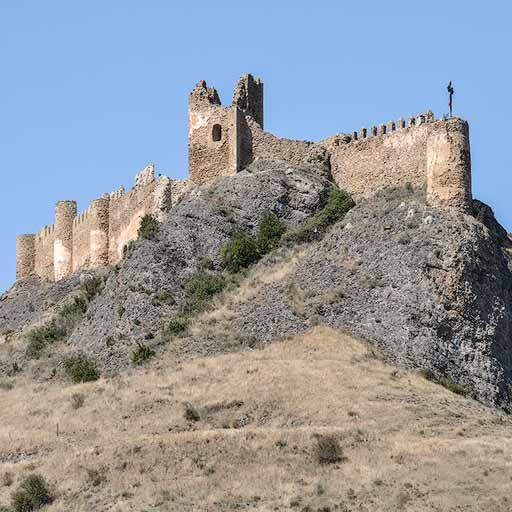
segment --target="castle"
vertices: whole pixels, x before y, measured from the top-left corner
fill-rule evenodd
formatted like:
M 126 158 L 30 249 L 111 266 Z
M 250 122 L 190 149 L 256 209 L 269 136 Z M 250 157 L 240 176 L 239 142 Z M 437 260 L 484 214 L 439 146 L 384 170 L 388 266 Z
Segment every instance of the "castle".
M 241 77 L 235 88 L 231 105 L 223 107 L 216 90 L 199 81 L 188 96 L 188 126 L 189 184 L 201 184 L 222 176 L 236 174 L 256 159 L 283 160 L 302 167 L 328 166 L 335 184 L 357 197 L 369 196 L 379 189 L 409 184 L 425 191 L 428 202 L 434 206 L 468 209 L 472 200 L 469 134 L 467 121 L 457 118 L 436 121 L 431 111 L 377 126 L 348 134 L 337 134 L 318 142 L 292 140 L 276 137 L 264 131 L 263 82 L 249 74 Z M 163 176 L 155 178 L 154 166 L 150 165 L 137 174 L 133 188 L 127 192 L 122 189 L 94 200 L 84 212 L 78 214 L 75 201 L 59 201 L 55 208 L 55 222 L 35 234 L 18 235 L 16 241 L 16 279 L 35 274 L 52 281 L 62 279 L 78 269 L 114 264 L 121 260 L 128 242 L 136 238 L 141 218 L 148 213 L 162 220 L 186 184 Z

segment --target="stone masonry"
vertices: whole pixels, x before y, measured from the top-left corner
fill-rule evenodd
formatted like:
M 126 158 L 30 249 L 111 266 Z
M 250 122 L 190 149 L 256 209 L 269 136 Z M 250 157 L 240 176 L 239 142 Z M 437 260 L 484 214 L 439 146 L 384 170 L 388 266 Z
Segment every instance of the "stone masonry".
M 180 187 L 180 183 L 163 176 L 155 178 L 153 165 L 149 165 L 136 175 L 134 187 L 126 193 L 123 188 L 92 201 L 85 211 L 77 215 L 77 206 L 75 201 L 59 201 L 55 208 L 55 222 L 34 235 L 17 235 L 16 275 L 17 279 L 29 276 L 34 273 L 50 281 L 59 280 L 77 270 L 115 264 L 121 260 L 128 243 L 136 238 L 141 218 L 148 213 L 159 219 L 171 208 L 171 192 L 174 186 Z
M 118 263 L 122 258 L 128 242 L 136 238 L 141 219 L 146 213 L 161 218 L 171 207 L 171 195 L 178 197 L 191 185 L 205 183 L 218 177 L 235 174 L 255 160 L 282 160 L 294 165 L 329 171 L 336 184 L 357 197 L 368 196 L 383 188 L 410 185 L 416 189 L 425 191 L 427 201 L 434 207 L 451 207 L 467 210 L 471 202 L 471 168 L 468 123 L 458 118 L 435 121 L 432 111 L 404 118 L 346 134 L 337 134 L 318 142 L 283 139 L 264 131 L 263 82 L 247 73 L 241 77 L 235 88 L 231 105 L 222 107 L 218 92 L 203 81 L 199 81 L 188 96 L 188 131 L 189 181 L 180 182 L 164 177 L 155 178 L 153 165 L 148 166 L 136 176 L 133 188 L 126 193 L 123 188 L 93 201 L 87 210 L 77 215 L 75 201 L 59 201 L 55 209 L 55 223 L 42 229 L 39 233 L 19 235 L 16 241 L 16 278 L 23 278 L 34 273 L 48 280 L 58 280 L 81 268 L 90 268 Z

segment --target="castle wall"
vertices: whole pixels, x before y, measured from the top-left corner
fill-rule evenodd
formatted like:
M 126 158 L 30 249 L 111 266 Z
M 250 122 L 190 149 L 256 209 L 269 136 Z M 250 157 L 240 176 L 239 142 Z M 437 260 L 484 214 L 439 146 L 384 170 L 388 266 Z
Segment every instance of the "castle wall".
M 90 266 L 90 233 L 91 229 L 90 214 L 89 207 L 84 211 L 76 216 L 73 222 L 73 256 L 72 261 L 73 263 L 72 268 L 73 272 L 80 268 L 86 268 Z
M 337 185 L 358 197 L 369 196 L 382 188 L 403 186 L 407 183 L 425 191 L 430 204 L 442 207 L 468 208 L 471 203 L 471 168 L 468 124 L 459 118 L 434 122 L 432 112 L 409 117 L 407 123 L 401 119 L 350 134 L 338 134 L 319 142 L 292 140 L 277 137 L 263 130 L 263 83 L 249 75 L 243 75 L 236 85 L 231 106 L 223 107 L 215 89 L 200 80 L 188 96 L 189 181 L 171 180 L 166 177 L 155 178 L 153 165 L 148 166 L 136 175 L 134 187 L 126 193 L 122 188 L 93 202 L 83 213 L 76 215 L 76 203 L 72 201 L 58 201 L 55 210 L 55 225 L 47 226 L 35 235 L 18 235 L 16 242 L 16 276 L 22 278 L 34 273 L 48 280 L 58 280 L 81 268 L 90 268 L 117 263 L 123 258 L 127 243 L 137 238 L 142 217 L 148 213 L 162 221 L 174 202 L 194 185 L 207 182 L 219 176 L 235 174 L 256 159 L 282 160 L 299 167 L 312 166 L 332 176 Z
M 109 243 L 108 259 L 110 264 L 118 263 L 123 257 L 127 244 L 138 237 L 138 231 L 142 217 L 147 214 L 151 214 L 158 218 L 170 208 L 171 194 L 171 181 L 166 176 L 155 180 L 153 167 L 150 166 L 137 176 L 135 185 L 129 192 L 119 191 L 110 196 L 110 210 L 108 235 Z
M 403 121 L 370 128 L 369 137 L 365 128 L 350 136 L 335 136 L 319 143 L 329 150 L 332 176 L 339 187 L 345 189 L 356 197 L 372 195 L 381 188 L 403 186 L 406 182 L 417 188 L 423 188 L 428 191 L 428 198 L 434 205 L 467 207 L 471 197 L 469 146 L 467 123 L 459 119 L 437 121 L 427 120 L 421 113 L 417 119 L 409 118 L 408 127 L 404 126 Z
M 52 281 L 55 279 L 54 266 L 54 233 L 55 229 L 53 224 L 45 227 L 35 235 L 35 262 L 34 269 L 35 273 L 44 279 Z
M 16 237 L 16 279 L 25 278 L 34 272 L 35 268 L 35 235 L 31 234 L 23 234 Z
M 299 167 L 313 165 L 317 166 L 328 165 L 329 157 L 327 150 L 323 146 L 313 142 L 279 138 L 265 131 L 252 119 L 242 115 L 243 119 L 239 124 L 241 133 L 240 154 L 239 160 L 241 169 L 246 166 L 255 159 L 278 160 L 283 160 Z

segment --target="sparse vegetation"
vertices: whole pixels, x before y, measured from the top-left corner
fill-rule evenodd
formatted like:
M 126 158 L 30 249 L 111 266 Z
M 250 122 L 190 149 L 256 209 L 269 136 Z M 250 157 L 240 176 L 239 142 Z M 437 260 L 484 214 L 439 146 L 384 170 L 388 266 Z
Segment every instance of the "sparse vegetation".
M 22 482 L 12 497 L 12 501 L 11 505 L 14 512 L 30 512 L 41 509 L 45 505 L 50 503 L 52 499 L 48 484 L 42 475 L 34 474 L 26 477 Z
M 459 395 L 466 396 L 469 394 L 469 390 L 464 386 L 455 382 L 450 376 L 445 376 L 437 377 L 435 373 L 431 369 L 426 368 L 419 370 L 419 374 L 426 379 L 433 382 L 441 385 L 454 393 Z
M 87 481 L 94 487 L 96 487 L 100 485 L 105 482 L 107 481 L 106 476 L 103 470 L 93 469 L 95 468 L 91 468 L 87 469 Z
M 34 359 L 38 359 L 46 348 L 48 346 L 63 338 L 66 334 L 66 330 L 54 320 L 53 320 L 45 324 L 33 328 L 27 332 L 26 337 L 27 344 L 26 351 L 27 356 Z
M 9 391 L 13 389 L 14 388 L 14 384 L 12 381 L 6 380 L 1 380 L 0 383 L 0 390 L 5 391 Z
M 56 318 L 40 326 L 35 327 L 28 331 L 25 337 L 27 342 L 26 352 L 27 356 L 34 359 L 38 359 L 49 345 L 61 340 L 70 334 L 70 333 L 86 312 L 89 304 L 101 291 L 103 286 L 103 279 L 98 276 L 93 276 L 84 280 L 81 285 L 78 295 L 69 303 L 63 305 L 59 310 Z
M 189 319 L 187 316 L 179 315 L 169 321 L 165 326 L 164 333 L 170 336 L 178 336 L 182 334 L 187 330 L 189 323 Z
M 164 328 L 164 335 L 171 336 L 178 336 L 184 333 L 187 329 L 189 325 L 191 317 L 204 310 L 214 296 L 224 290 L 228 284 L 225 276 L 203 271 L 200 271 L 191 277 L 185 286 L 186 296 L 183 304 L 178 311 L 175 317 L 168 322 Z
M 326 434 L 317 434 L 315 437 L 317 442 L 316 447 L 316 451 L 317 459 L 320 464 L 333 464 L 342 460 L 343 456 L 343 452 L 338 440 L 334 435 Z
M 74 393 L 71 397 L 71 404 L 72 408 L 76 410 L 82 407 L 85 401 L 85 396 L 81 393 Z
M 343 218 L 346 214 L 355 204 L 352 198 L 347 192 L 337 189 L 332 189 L 323 208 L 313 216 L 306 220 L 301 227 L 286 234 L 285 239 L 291 242 L 298 243 L 309 242 L 320 238 L 328 227 Z
M 3 473 L 1 481 L 2 485 L 2 486 L 9 487 L 14 483 L 14 474 L 9 471 L 7 471 Z
M 464 396 L 468 396 L 468 391 L 466 387 L 462 385 L 457 383 L 449 376 L 445 376 L 440 379 L 438 383 L 446 388 L 456 394 Z
M 255 236 L 245 232 L 239 232 L 235 234 L 230 242 L 223 247 L 221 254 L 224 267 L 231 272 L 237 273 L 255 263 L 270 251 L 276 248 L 285 231 L 284 228 L 275 214 L 269 211 L 261 219 L 259 225 L 258 230 Z
M 138 238 L 141 239 L 151 240 L 154 239 L 158 230 L 158 221 L 151 215 L 147 214 L 142 217 L 140 225 L 138 232 Z
M 73 383 L 83 383 L 97 380 L 100 375 L 93 360 L 84 354 L 80 354 L 67 357 L 64 361 L 64 368 L 67 376 L 70 378 Z
M 131 360 L 133 365 L 141 365 L 151 358 L 155 356 L 156 352 L 150 347 L 141 343 L 139 343 L 136 349 L 132 352 L 131 356 Z
M 226 287 L 226 281 L 223 276 L 205 272 L 199 272 L 192 277 L 185 285 L 185 289 L 187 293 L 187 297 L 188 307 L 193 310 L 199 310 L 215 295 L 221 292 Z
M 189 421 L 193 421 L 195 422 L 200 421 L 201 417 L 199 412 L 192 403 L 188 402 L 184 402 L 184 417 Z

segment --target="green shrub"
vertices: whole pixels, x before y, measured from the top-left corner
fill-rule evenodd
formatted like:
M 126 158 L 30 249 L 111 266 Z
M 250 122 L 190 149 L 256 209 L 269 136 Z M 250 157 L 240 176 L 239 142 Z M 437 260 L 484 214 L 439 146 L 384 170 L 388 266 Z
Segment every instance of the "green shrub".
M 164 330 L 164 333 L 170 336 L 179 336 L 183 334 L 188 328 L 189 322 L 189 318 L 183 315 L 179 315 L 174 318 L 168 322 Z
M 176 302 L 172 293 L 164 289 L 159 292 L 156 297 L 156 300 L 161 303 L 170 304 L 175 304 L 175 301 Z
M 81 285 L 81 292 L 84 298 L 87 302 L 91 302 L 102 290 L 104 282 L 102 278 L 98 276 L 88 277 L 90 278 L 85 279 Z
M 439 380 L 439 384 L 440 384 L 449 390 L 456 394 L 462 395 L 463 396 L 467 396 L 469 392 L 467 388 L 462 385 L 456 383 L 451 377 L 447 376 L 444 377 L 443 377 Z
M 158 221 L 151 215 L 147 214 L 142 217 L 140 225 L 138 232 L 138 239 L 145 239 L 149 240 L 154 239 L 158 229 Z
M 11 505 L 14 512 L 31 512 L 39 509 L 52 501 L 48 485 L 45 479 L 40 475 L 34 474 L 26 477 L 12 497 Z
M 87 311 L 89 304 L 102 290 L 104 282 L 102 278 L 97 276 L 86 278 L 81 284 L 79 293 L 70 303 L 63 305 L 60 309 L 58 314 L 60 319 L 64 321 L 68 330 L 73 328 L 81 319 Z
M 205 272 L 198 272 L 185 284 L 185 289 L 187 293 L 189 305 L 195 310 L 199 309 L 215 295 L 221 292 L 226 287 L 225 277 Z
M 74 298 L 72 302 L 69 303 L 62 306 L 59 311 L 59 317 L 65 321 L 71 324 L 76 324 L 83 316 L 87 310 L 88 306 L 88 303 L 84 297 L 80 293 L 80 295 Z
M 277 216 L 272 212 L 268 211 L 261 219 L 256 237 L 256 244 L 260 257 L 266 254 L 277 247 L 278 244 L 285 231 Z
M 47 346 L 61 339 L 66 335 L 66 331 L 53 320 L 43 325 L 32 328 L 26 335 L 27 346 L 26 351 L 27 356 L 31 358 L 38 359 Z
M 301 227 L 287 234 L 286 239 L 295 243 L 308 242 L 314 240 L 319 239 L 329 226 L 342 219 L 345 215 L 355 204 L 352 198 L 347 192 L 337 189 L 332 189 L 323 208 L 312 217 L 305 221 Z
M 422 368 L 424 369 L 419 370 L 418 374 L 427 380 L 434 382 L 438 381 L 437 380 L 435 373 L 431 370 L 427 368 Z
M 84 354 L 79 354 L 77 355 L 67 357 L 64 361 L 64 368 L 67 375 L 72 381 L 74 383 L 80 383 L 94 381 L 99 378 L 99 373 L 93 360 Z
M 221 254 L 222 261 L 225 268 L 232 272 L 236 273 L 245 268 L 258 261 L 260 257 L 260 255 L 255 238 L 249 234 L 244 232 L 238 232 L 233 237 L 231 241 L 223 247 Z
M 137 365 L 141 365 L 156 354 L 155 351 L 146 345 L 139 343 L 137 348 L 132 352 L 131 357 L 132 364 Z

